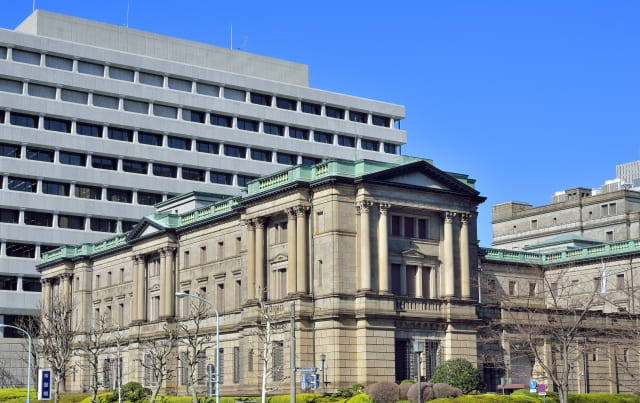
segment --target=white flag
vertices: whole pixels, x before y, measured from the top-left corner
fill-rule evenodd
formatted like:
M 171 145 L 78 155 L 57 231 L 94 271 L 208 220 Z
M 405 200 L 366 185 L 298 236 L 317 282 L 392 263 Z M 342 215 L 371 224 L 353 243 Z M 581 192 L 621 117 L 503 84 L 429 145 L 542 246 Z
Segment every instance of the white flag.
M 607 282 L 606 273 L 606 267 L 603 260 L 602 259 L 602 264 L 601 283 L 601 292 L 602 294 L 606 293 Z

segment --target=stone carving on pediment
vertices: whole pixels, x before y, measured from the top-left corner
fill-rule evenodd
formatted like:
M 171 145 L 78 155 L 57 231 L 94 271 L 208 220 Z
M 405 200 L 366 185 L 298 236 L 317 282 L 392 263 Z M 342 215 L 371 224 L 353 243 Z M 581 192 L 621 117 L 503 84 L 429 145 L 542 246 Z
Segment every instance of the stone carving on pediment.
M 275 264 L 288 261 L 288 255 L 281 253 L 279 253 L 271 259 L 269 261 L 270 264 Z

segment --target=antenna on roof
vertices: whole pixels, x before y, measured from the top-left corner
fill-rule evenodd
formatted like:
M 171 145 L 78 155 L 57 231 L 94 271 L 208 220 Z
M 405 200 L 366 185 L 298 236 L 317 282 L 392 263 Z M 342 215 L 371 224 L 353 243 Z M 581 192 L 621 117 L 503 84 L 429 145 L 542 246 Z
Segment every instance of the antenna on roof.
M 126 26 L 128 29 L 129 25 L 129 15 L 130 5 L 130 1 L 128 0 L 127 2 L 126 19 Z

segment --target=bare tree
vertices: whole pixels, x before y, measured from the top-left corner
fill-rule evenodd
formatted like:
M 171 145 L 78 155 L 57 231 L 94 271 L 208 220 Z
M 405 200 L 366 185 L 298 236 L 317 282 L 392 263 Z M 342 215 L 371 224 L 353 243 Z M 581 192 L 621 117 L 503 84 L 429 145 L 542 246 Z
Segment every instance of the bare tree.
M 587 341 L 599 331 L 597 323 L 601 319 L 602 313 L 594 310 L 594 306 L 602 302 L 599 286 L 588 281 L 575 281 L 576 274 L 571 272 L 569 267 L 551 271 L 540 271 L 529 279 L 528 288 L 522 290 L 516 281 L 508 281 L 507 291 L 498 287 L 494 290 L 496 303 L 493 308 L 493 321 L 489 330 L 485 330 L 481 333 L 498 341 L 511 352 L 531 358 L 534 364 L 534 375 L 537 369 L 545 374 L 554 384 L 559 395 L 560 403 L 568 403 L 569 382 L 573 361 L 589 348 Z M 510 364 L 505 359 L 504 366 L 508 369 Z M 573 279 L 570 284 L 568 279 Z
M 40 315 L 36 317 L 38 330 L 37 337 L 38 350 L 51 367 L 53 374 L 53 379 L 55 399 L 55 403 L 58 403 L 60 398 L 60 392 L 65 390 L 65 381 L 69 362 L 72 355 L 72 344 L 76 332 L 72 325 L 72 309 L 71 304 L 57 297 L 52 300 L 50 306 L 40 308 Z
M 161 338 L 157 338 L 143 343 L 144 358 L 140 362 L 145 371 L 149 374 L 153 384 L 152 393 L 149 402 L 151 403 L 155 402 L 157 396 L 164 382 L 171 379 L 175 371 L 169 367 L 171 357 L 178 335 L 177 330 L 171 330 L 165 325 L 163 334 Z
M 84 358 L 89 371 L 90 377 L 91 403 L 97 403 L 97 394 L 99 386 L 99 359 L 103 355 L 107 348 L 105 341 L 107 329 L 107 320 L 103 315 L 95 320 L 90 329 L 83 335 L 79 335 L 80 338 L 77 344 L 80 353 L 80 357 Z
M 186 351 L 180 357 L 182 364 L 188 371 L 187 377 L 188 387 L 192 397 L 192 403 L 198 403 L 197 392 L 196 385 L 203 380 L 205 375 L 198 370 L 206 356 L 206 351 L 211 340 L 211 335 L 203 330 L 202 325 L 209 307 L 199 299 L 191 303 L 190 316 L 189 320 L 178 323 L 178 331 L 180 338 L 180 342 L 184 346 Z
M 112 335 L 116 350 L 116 374 L 115 379 L 118 396 L 118 403 L 122 403 L 122 354 L 123 344 L 124 335 L 119 326 L 118 330 Z
M 273 334 L 283 328 L 283 324 L 275 321 L 269 309 L 269 306 L 264 301 L 262 292 L 257 292 L 260 320 L 257 325 L 256 333 L 262 345 L 262 352 L 261 357 L 262 365 L 261 402 L 266 403 L 266 393 L 272 391 L 280 389 L 283 383 L 288 378 L 284 376 L 283 361 L 278 362 L 275 355 L 283 351 L 277 352 L 274 348 Z

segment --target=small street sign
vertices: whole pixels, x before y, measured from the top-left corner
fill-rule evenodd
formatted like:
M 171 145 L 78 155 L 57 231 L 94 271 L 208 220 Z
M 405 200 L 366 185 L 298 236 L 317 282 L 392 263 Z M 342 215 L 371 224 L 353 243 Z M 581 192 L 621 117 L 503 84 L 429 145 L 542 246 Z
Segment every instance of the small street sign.
M 531 380 L 529 385 L 530 387 L 530 393 L 536 393 L 537 391 L 537 385 L 538 387 L 537 381 L 533 380 Z
M 52 371 L 49 369 L 40 369 L 38 375 L 38 389 L 37 387 L 38 400 L 51 400 L 51 377 Z
M 538 385 L 538 394 L 541 396 L 546 396 L 547 392 L 546 394 L 547 389 L 546 385 L 543 384 L 539 384 L 541 385 Z

